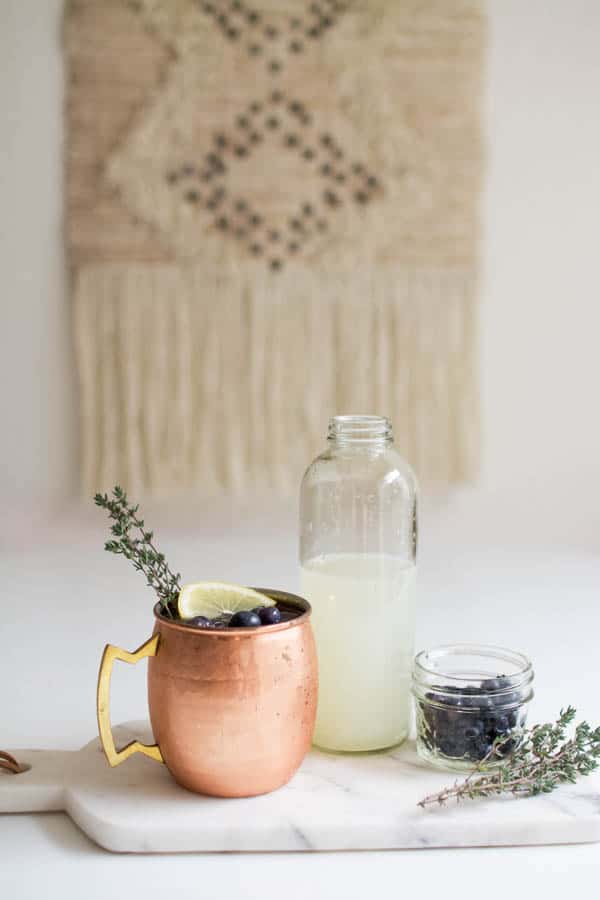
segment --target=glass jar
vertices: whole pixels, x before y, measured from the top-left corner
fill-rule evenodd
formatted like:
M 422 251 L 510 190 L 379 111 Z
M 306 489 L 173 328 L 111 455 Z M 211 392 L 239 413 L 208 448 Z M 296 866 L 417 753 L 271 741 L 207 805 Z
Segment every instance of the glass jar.
M 322 748 L 337 751 L 369 751 L 396 745 L 406 737 L 409 729 L 410 687 L 415 621 L 417 515 L 415 475 L 394 447 L 390 420 L 374 416 L 337 416 L 330 420 L 327 449 L 310 464 L 301 485 L 300 548 L 302 591 L 313 607 L 312 619 L 319 661 L 319 698 L 314 742 Z
M 413 670 L 413 691 L 416 713 L 417 750 L 421 758 L 438 767 L 455 771 L 471 770 L 485 760 L 482 768 L 494 768 L 518 746 L 519 732 L 526 723 L 528 705 L 533 696 L 532 684 L 534 675 L 531 663 L 523 654 L 506 649 L 479 645 L 459 644 L 438 647 L 418 654 L 415 658 Z M 492 747 L 497 739 L 501 742 L 491 757 Z

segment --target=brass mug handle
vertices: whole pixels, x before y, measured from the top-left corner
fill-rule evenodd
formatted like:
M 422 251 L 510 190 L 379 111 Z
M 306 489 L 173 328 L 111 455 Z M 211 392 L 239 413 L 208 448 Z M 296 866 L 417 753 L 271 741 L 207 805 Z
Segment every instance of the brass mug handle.
M 109 644 L 105 648 L 100 665 L 97 688 L 97 717 L 101 744 L 109 764 L 114 767 L 123 762 L 135 753 L 140 752 L 159 762 L 164 762 L 158 744 L 146 745 L 136 740 L 132 741 L 120 750 L 116 749 L 112 732 L 110 718 L 110 682 L 114 660 L 120 660 L 133 665 L 143 658 L 157 655 L 159 639 L 158 632 L 132 653 Z

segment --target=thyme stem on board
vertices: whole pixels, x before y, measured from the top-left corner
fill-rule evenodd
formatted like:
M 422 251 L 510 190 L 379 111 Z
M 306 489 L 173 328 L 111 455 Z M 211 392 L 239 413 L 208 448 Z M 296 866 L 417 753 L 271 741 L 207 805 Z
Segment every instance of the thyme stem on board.
M 474 799 L 507 793 L 522 797 L 551 792 L 563 783 L 575 783 L 578 777 L 590 774 L 600 765 L 600 726 L 593 730 L 585 721 L 577 724 L 571 737 L 567 737 L 567 729 L 574 721 L 576 710 L 570 706 L 561 711 L 555 723 L 539 724 L 516 734 L 521 741 L 508 760 L 500 767 L 487 773 L 483 771 L 491 758 L 500 754 L 503 743 L 515 737 L 515 732 L 506 737 L 498 738 L 487 757 L 478 764 L 466 779 L 422 799 L 418 804 L 422 808 L 433 804 L 444 805 L 450 800 L 455 799 L 457 803 L 467 799 Z

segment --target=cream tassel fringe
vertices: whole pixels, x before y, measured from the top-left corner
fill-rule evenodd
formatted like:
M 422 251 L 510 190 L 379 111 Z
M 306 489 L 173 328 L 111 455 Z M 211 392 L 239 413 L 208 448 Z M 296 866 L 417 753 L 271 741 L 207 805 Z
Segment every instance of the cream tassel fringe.
M 378 413 L 392 417 L 398 446 L 414 466 L 422 482 L 447 483 L 471 478 L 477 469 L 478 433 L 474 276 L 471 270 L 406 270 L 392 265 L 357 274 L 326 274 L 296 264 L 275 275 L 257 264 L 243 263 L 210 273 L 205 266 L 110 264 L 91 265 L 80 269 L 75 286 L 75 328 L 82 401 L 83 490 L 87 495 L 120 482 L 135 494 L 170 494 L 193 488 L 211 494 L 225 490 L 238 494 L 271 487 L 283 493 L 295 493 L 305 466 L 324 445 L 328 416 L 338 413 Z

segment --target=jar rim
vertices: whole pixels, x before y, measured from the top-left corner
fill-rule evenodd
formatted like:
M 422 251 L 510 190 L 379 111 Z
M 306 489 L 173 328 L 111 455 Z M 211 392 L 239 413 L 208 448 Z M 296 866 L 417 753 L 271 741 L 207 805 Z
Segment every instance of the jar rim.
M 472 679 L 466 674 L 454 674 L 446 670 L 441 666 L 428 665 L 429 661 L 460 656 L 469 656 L 502 660 L 512 664 L 513 670 L 509 673 L 502 673 L 511 681 L 511 686 L 515 686 L 533 678 L 532 662 L 524 653 L 506 648 L 492 645 L 469 643 L 439 645 L 419 652 L 414 659 L 413 676 L 417 680 L 423 680 L 418 676 L 423 675 L 425 679 L 442 677 L 456 683 L 464 683 Z M 496 675 L 502 674 L 497 671 Z

